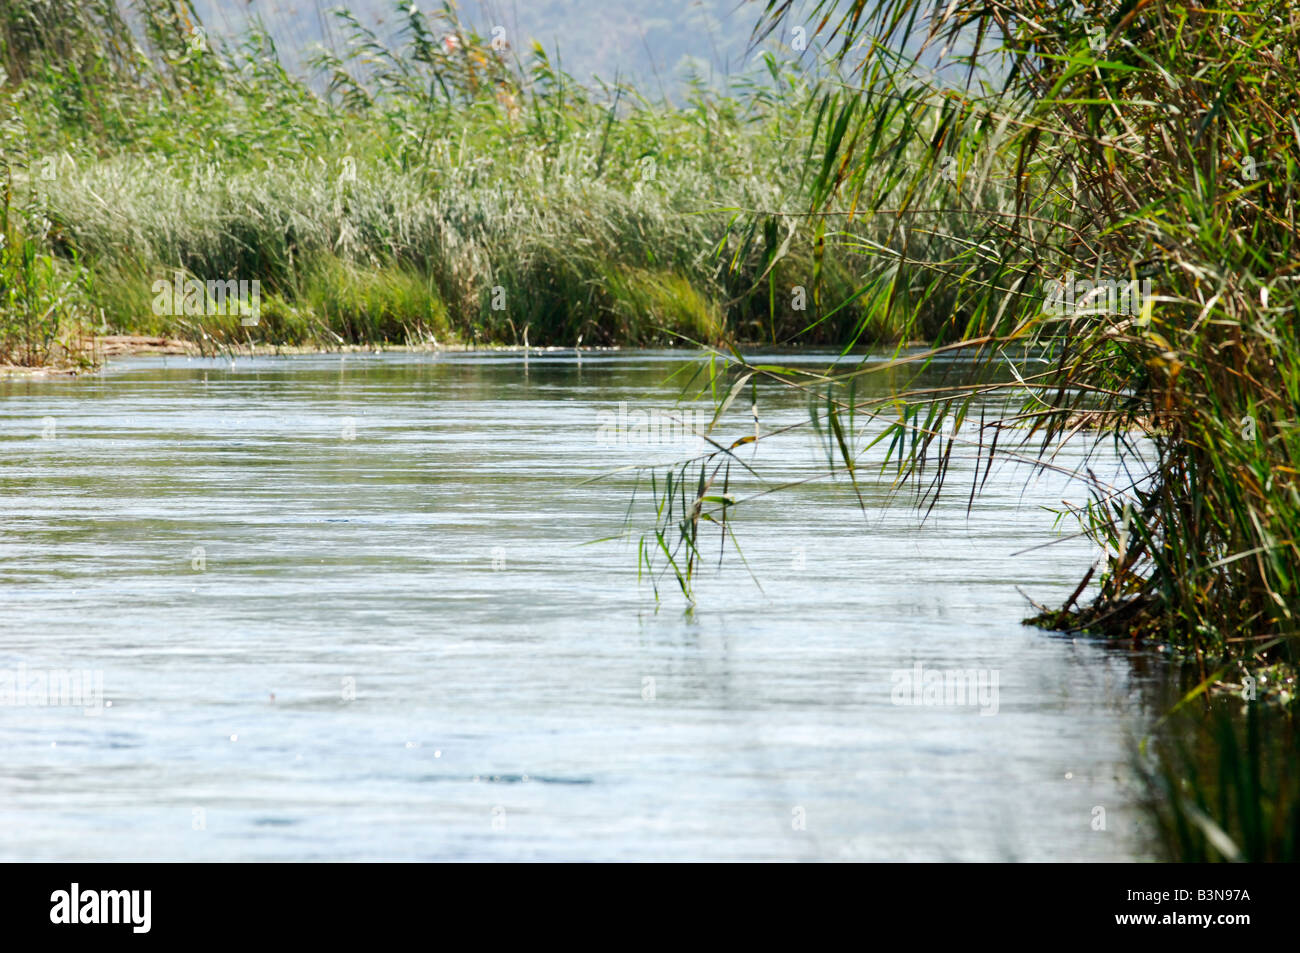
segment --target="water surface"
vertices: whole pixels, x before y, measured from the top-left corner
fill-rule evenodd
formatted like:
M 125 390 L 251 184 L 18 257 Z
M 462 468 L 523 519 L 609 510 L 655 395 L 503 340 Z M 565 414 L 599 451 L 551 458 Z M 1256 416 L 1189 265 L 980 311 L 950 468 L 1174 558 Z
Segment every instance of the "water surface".
M 1012 555 L 1054 537 L 1050 506 L 1085 495 L 1063 478 L 1031 480 L 1025 470 L 997 470 L 969 515 L 964 486 L 922 521 L 870 479 L 862 509 L 844 480 L 815 482 L 756 501 L 738 520 L 739 540 L 757 585 L 732 549 L 699 580 L 698 608 L 689 614 L 670 576 L 659 580 L 661 602 L 637 571 L 636 540 L 591 543 L 620 533 L 631 495 L 631 474 L 584 485 L 589 478 L 632 463 L 690 455 L 692 445 L 620 445 L 598 429 L 620 410 L 673 412 L 681 390 L 680 353 L 422 354 L 205 360 L 127 359 L 88 379 L 0 383 L 0 670 L 102 672 L 104 707 L 95 715 L 70 705 L 0 707 L 0 857 L 11 860 L 712 859 L 735 860 L 1114 860 L 1143 856 L 1127 756 L 1148 696 L 1140 657 L 1021 626 L 1031 608 L 1017 587 L 1044 603 L 1066 597 L 1096 554 L 1079 540 Z M 893 704 L 896 677 L 921 669 L 997 674 L 997 706 Z M 768 479 L 811 475 L 825 458 L 810 433 L 798 432 L 742 451 Z M 759 400 L 763 430 L 807 418 L 801 399 L 764 389 Z M 754 431 L 746 396 L 722 425 L 729 440 Z M 956 482 L 969 481 L 970 461 L 956 460 Z

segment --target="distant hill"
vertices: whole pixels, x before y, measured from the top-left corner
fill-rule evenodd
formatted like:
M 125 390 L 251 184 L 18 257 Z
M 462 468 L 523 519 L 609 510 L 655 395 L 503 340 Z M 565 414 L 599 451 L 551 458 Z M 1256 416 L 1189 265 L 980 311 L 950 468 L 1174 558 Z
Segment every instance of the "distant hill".
M 511 46 L 525 54 L 534 39 L 552 53 L 558 49 L 564 69 L 583 82 L 595 75 L 610 81 L 616 74 L 630 80 L 651 95 L 663 92 L 676 99 L 692 69 L 709 84 L 724 87 L 728 77 L 744 69 L 753 28 L 764 7 L 758 0 L 528 0 L 505 2 L 490 0 L 467 0 L 459 4 L 462 19 L 487 37 L 495 26 L 503 27 Z M 314 44 L 342 46 L 342 35 L 330 11 L 344 5 L 388 42 L 393 40 L 401 21 L 394 0 L 351 0 L 342 4 L 328 0 L 195 0 L 195 9 L 211 33 L 228 36 L 238 33 L 251 16 L 262 18 L 288 66 L 301 69 Z M 419 7 L 428 14 L 441 9 L 441 4 L 425 0 Z

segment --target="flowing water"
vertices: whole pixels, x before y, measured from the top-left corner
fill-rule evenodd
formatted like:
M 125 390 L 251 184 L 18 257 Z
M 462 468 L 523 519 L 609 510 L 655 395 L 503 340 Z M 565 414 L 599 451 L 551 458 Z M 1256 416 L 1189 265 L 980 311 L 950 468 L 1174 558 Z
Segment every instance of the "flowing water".
M 81 379 L 0 382 L 0 858 L 11 860 L 703 859 L 1104 860 L 1144 856 L 1129 755 L 1151 695 L 1143 657 L 1021 626 L 1033 599 L 1060 603 L 1097 553 L 1077 539 L 1014 555 L 1055 538 L 1051 505 L 1085 499 L 1077 483 L 998 468 L 968 514 L 969 454 L 956 453 L 953 491 L 925 520 L 870 475 L 861 506 L 844 478 L 810 482 L 754 500 L 734 518 L 743 560 L 710 537 L 693 613 L 670 576 L 638 579 L 637 539 L 653 522 L 643 484 L 626 539 L 619 536 L 632 498 L 632 471 L 584 483 L 623 466 L 691 455 L 692 440 L 639 424 L 682 413 L 683 354 L 567 352 L 224 359 L 137 358 Z M 809 477 L 826 464 L 814 432 L 805 428 L 737 451 L 768 482 Z M 763 431 L 808 418 L 801 398 L 764 388 L 758 408 Z M 754 431 L 747 392 L 719 426 L 728 441 Z M 969 694 L 928 690 L 952 673 L 970 674 Z M 746 496 L 761 487 L 735 464 L 731 491 Z

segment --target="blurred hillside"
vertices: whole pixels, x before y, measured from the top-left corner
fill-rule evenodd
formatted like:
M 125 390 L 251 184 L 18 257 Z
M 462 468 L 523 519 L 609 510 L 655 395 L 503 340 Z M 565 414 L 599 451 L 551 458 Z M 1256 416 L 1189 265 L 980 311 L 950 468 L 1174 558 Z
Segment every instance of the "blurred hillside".
M 559 54 L 564 70 L 583 82 L 595 75 L 611 81 L 616 73 L 653 97 L 665 93 L 676 100 L 692 73 L 714 88 L 726 89 L 728 77 L 743 70 L 753 27 L 763 8 L 757 0 L 514 0 L 465 0 L 458 5 L 462 19 L 487 38 L 499 26 L 513 50 L 526 51 L 534 40 Z M 284 61 L 292 68 L 302 67 L 316 43 L 337 49 L 344 41 L 340 25 L 329 12 L 343 4 L 387 43 L 393 42 L 400 18 L 395 15 L 395 0 L 195 0 L 195 9 L 211 34 L 237 36 L 250 19 L 260 18 L 276 42 Z M 425 0 L 420 8 L 433 14 L 442 5 Z

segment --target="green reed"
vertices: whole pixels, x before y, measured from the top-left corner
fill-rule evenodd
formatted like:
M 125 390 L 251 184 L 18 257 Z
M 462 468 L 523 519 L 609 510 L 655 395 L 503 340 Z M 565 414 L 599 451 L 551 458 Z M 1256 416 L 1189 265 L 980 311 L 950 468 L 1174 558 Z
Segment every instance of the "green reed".
M 516 344 L 665 344 L 681 336 L 706 341 L 896 341 L 904 329 L 876 296 L 860 296 L 862 248 L 887 236 L 805 214 L 800 186 L 807 164 L 800 144 L 816 131 L 805 103 L 838 87 L 834 74 L 808 77 L 777 54 L 767 56 L 767 72 L 727 95 L 694 84 L 682 106 L 648 100 L 626 82 L 577 83 L 541 48 L 497 49 L 462 21 L 451 3 L 429 14 L 399 2 L 400 44 L 391 49 L 345 10 L 336 13 L 345 41 L 339 52 L 319 52 L 308 79 L 288 74 L 270 38 L 255 28 L 226 44 L 207 36 L 185 0 L 141 0 L 134 8 L 142 25 L 132 33 L 110 2 L 82 5 L 54 0 L 11 3 L 0 58 L 8 76 L 0 86 L 0 107 L 15 125 L 0 154 L 12 176 L 16 203 L 41 208 L 51 224 L 47 251 L 87 273 L 85 305 L 116 330 L 194 336 L 195 316 L 154 315 L 145 307 L 152 282 L 181 271 L 201 280 L 258 279 L 270 305 L 255 335 L 267 343 L 450 341 Z M 204 314 L 201 334 L 229 336 L 228 322 Z M 947 322 L 943 301 L 926 310 L 932 324 Z

